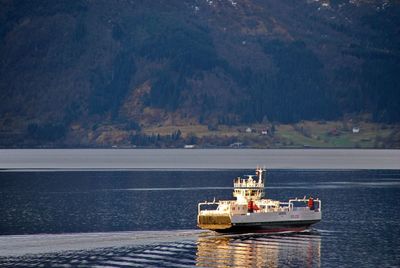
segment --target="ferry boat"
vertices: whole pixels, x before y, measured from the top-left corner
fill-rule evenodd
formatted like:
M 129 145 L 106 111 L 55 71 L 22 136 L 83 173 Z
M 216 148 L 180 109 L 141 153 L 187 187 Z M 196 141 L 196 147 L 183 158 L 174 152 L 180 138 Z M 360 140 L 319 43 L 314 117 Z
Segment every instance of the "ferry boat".
M 264 168 L 256 168 L 256 175 L 246 175 L 247 179 L 238 177 L 234 181 L 234 186 L 233 195 L 237 200 L 227 200 L 207 202 L 207 201 L 198 204 L 198 218 L 197 216 L 198 227 L 219 232 L 298 232 L 303 231 L 321 220 L 321 200 L 306 197 L 290 199 L 286 202 L 282 202 L 264 198 L 264 178 L 266 171 Z

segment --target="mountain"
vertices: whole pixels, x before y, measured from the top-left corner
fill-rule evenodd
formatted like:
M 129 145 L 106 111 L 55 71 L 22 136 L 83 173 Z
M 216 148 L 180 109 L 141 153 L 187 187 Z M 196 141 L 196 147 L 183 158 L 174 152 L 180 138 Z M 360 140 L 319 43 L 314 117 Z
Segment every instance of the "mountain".
M 92 132 L 101 127 L 111 128 L 124 137 L 127 129 L 139 134 L 142 128 L 158 125 L 183 125 L 187 124 L 222 125 L 255 124 L 265 122 L 294 123 L 304 120 L 335 120 L 347 115 L 369 114 L 374 122 L 399 123 L 400 117 L 400 1 L 256 0 L 117 0 L 113 1 L 103 0 L 44 0 L 38 1 L 0 0 L 0 88 L 2 97 L 0 101 L 0 143 L 6 147 L 21 144 L 90 144 Z

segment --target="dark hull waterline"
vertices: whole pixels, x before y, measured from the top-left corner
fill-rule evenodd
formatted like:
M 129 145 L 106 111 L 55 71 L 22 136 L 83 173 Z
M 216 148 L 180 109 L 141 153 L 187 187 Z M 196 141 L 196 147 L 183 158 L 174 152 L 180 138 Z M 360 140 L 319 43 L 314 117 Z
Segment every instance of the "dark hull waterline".
M 268 233 L 291 232 L 300 232 L 309 229 L 312 224 L 319 222 L 319 220 L 314 220 L 312 221 L 292 221 L 284 222 L 262 223 L 245 223 L 235 224 L 231 227 L 226 229 L 219 229 L 213 230 L 220 233 Z

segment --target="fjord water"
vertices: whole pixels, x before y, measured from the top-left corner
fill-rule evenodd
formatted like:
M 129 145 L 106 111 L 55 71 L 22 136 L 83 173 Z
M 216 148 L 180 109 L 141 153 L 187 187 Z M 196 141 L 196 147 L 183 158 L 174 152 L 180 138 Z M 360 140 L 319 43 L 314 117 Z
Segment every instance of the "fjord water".
M 322 199 L 323 219 L 310 230 L 304 233 L 263 235 L 257 234 L 221 235 L 196 229 L 197 202 L 207 200 L 232 198 L 232 179 L 243 174 L 253 174 L 252 170 L 237 170 L 211 171 L 138 171 L 102 172 L 98 171 L 52 172 L 0 172 L 0 266 L 20 267 L 54 266 L 90 266 L 127 267 L 131 266 L 178 267 L 196 266 L 207 267 L 320 267 L 394 267 L 400 265 L 400 213 L 398 207 L 400 200 L 400 171 L 391 170 L 373 171 L 332 171 L 272 170 L 268 172 L 266 193 L 269 198 L 283 200 L 293 197 L 314 196 Z

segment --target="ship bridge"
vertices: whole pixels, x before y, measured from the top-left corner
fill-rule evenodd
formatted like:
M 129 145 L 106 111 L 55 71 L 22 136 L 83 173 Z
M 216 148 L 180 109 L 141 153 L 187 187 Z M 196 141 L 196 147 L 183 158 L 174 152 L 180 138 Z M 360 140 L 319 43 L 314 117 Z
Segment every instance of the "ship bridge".
M 247 175 L 245 179 L 239 177 L 234 180 L 234 187 L 233 196 L 237 198 L 237 202 L 240 204 L 246 204 L 250 201 L 254 201 L 259 200 L 265 195 L 264 190 L 264 175 L 265 169 L 257 168 L 256 171 L 256 175 Z M 257 177 L 256 179 L 253 177 Z

